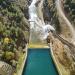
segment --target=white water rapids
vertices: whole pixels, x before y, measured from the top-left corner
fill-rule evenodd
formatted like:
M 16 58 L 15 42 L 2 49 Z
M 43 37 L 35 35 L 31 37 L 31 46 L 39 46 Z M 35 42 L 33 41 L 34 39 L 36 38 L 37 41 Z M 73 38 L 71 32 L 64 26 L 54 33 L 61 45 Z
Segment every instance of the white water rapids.
M 45 0 L 32 0 L 32 2 L 30 6 L 29 7 L 29 13 L 30 19 L 29 17 L 30 25 L 30 41 L 34 41 L 45 40 L 49 34 L 48 32 L 51 30 L 55 30 L 51 25 L 47 24 L 48 25 L 45 24 L 43 19 L 42 16 L 43 12 L 41 15 L 40 13 L 40 17 L 39 19 L 38 12 L 42 12 L 41 11 L 42 8 L 41 8 L 43 4 L 43 1 Z M 37 7 L 39 6 L 40 7 L 39 11 Z M 38 6 L 37 5 L 36 7 L 36 3 L 38 3 Z

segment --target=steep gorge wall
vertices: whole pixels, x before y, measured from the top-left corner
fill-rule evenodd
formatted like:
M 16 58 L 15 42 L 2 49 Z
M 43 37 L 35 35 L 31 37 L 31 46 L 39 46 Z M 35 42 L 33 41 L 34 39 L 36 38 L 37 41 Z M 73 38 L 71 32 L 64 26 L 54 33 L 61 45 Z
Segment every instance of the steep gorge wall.
M 55 1 L 53 0 L 45 0 L 44 3 L 44 10 L 43 8 L 44 14 L 44 18 L 45 22 L 50 22 L 51 25 L 53 25 L 57 32 L 58 33 L 60 34 L 61 32 L 60 22 L 59 22 L 56 8 L 55 3 Z
M 59 17 L 60 13 L 59 15 L 56 5 L 56 0 L 45 0 L 44 2 L 44 6 L 43 10 L 44 18 L 45 22 L 50 22 L 50 24 L 54 26 L 57 32 L 58 33 L 62 35 L 63 37 L 68 39 L 68 41 L 71 37 L 71 34 L 70 29 L 67 25 L 63 18 L 60 16 Z M 62 2 L 62 6 L 63 4 L 65 2 Z M 61 9 L 63 10 L 63 8 Z M 65 11 L 63 11 L 63 12 L 64 12 Z M 65 13 L 64 14 L 65 16 Z
M 60 67 L 60 68 L 62 75 L 75 75 L 75 63 L 74 65 L 75 61 L 75 60 L 73 60 L 72 56 L 74 55 L 69 52 L 73 52 L 71 50 L 71 48 L 70 48 L 62 42 L 61 43 L 61 39 L 60 41 L 57 37 L 53 36 L 53 34 L 49 34 L 51 35 L 47 38 L 51 39 L 49 40 L 51 44 L 52 42 L 52 49 L 54 53 L 54 55 L 57 60 L 58 64 Z M 65 22 L 61 16 L 60 18 L 58 12 L 56 8 L 55 0 L 47 0 L 47 4 L 45 5 L 44 6 L 44 20 L 50 22 L 52 25 L 53 23 L 56 29 L 57 27 L 56 31 L 58 31 L 57 33 L 63 36 L 70 42 L 72 42 L 68 39 L 71 38 L 71 37 L 70 33 L 71 35 L 70 30 L 67 26 Z M 64 16 L 66 11 L 66 9 L 65 11 L 62 7 L 62 10 L 64 10 Z M 69 19 L 67 16 L 67 15 L 70 16 L 68 14 L 70 13 L 68 12 L 66 16 L 68 18 Z M 48 13 L 46 13 L 47 11 L 48 8 Z M 69 1 L 71 0 L 66 0 Z M 72 21 L 71 19 L 70 21 Z M 75 50 L 74 48 L 73 50 Z M 70 11 L 71 13 L 71 10 Z M 58 29 L 59 27 L 59 30 Z

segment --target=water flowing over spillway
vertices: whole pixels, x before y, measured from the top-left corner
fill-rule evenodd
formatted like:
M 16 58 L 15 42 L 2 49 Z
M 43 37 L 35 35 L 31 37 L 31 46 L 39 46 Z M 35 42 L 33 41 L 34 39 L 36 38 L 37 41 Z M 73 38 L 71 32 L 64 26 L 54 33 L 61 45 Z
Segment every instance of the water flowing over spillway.
M 51 30 L 55 30 L 51 25 L 47 24 L 47 26 L 44 22 L 42 14 L 43 15 L 43 13 L 41 13 L 41 9 L 42 9 L 41 7 L 38 11 L 37 7 L 39 7 L 37 6 L 42 7 L 43 3 L 44 0 L 32 0 L 32 2 L 30 6 L 29 7 L 29 13 L 30 19 L 29 17 L 30 25 L 30 41 L 34 42 L 38 42 L 39 40 L 42 41 L 40 40 L 45 40 L 49 34 L 48 32 Z M 39 19 L 38 12 L 39 11 L 41 16 Z

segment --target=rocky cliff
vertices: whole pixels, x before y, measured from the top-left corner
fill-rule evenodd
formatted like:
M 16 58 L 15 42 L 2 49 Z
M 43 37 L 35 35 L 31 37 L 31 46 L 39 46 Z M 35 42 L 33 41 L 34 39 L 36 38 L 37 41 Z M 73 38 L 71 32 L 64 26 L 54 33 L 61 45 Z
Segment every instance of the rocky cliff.
M 61 71 L 62 75 L 75 75 L 75 63 L 74 65 L 75 62 L 73 58 L 75 54 L 74 49 L 75 51 L 75 49 L 74 47 L 73 50 L 73 51 L 70 50 L 72 49 L 71 47 L 68 46 L 70 45 L 65 44 L 57 37 L 52 34 L 54 33 L 50 33 L 50 36 L 48 36 L 48 40 L 49 38 L 50 40 L 49 39 L 48 42 L 51 41 L 50 42 L 52 45 L 52 49 L 54 53 L 56 59 Z M 44 12 L 44 18 L 45 22 L 50 22 L 50 24 L 54 26 L 56 30 L 56 33 L 63 37 L 70 42 L 71 42 L 71 36 L 72 38 L 71 34 L 72 34 L 69 27 L 68 27 L 66 23 L 62 17 L 60 17 L 60 13 L 59 15 L 58 11 L 56 7 L 56 2 L 55 4 L 56 0 L 45 0 L 44 3 L 43 14 Z M 64 14 L 68 19 L 70 22 L 71 23 L 74 25 L 74 8 L 75 10 L 74 4 L 74 0 L 61 0 L 62 2 L 62 9 L 64 13 Z M 72 52 L 73 52 L 73 53 L 70 53 Z
M 71 46 L 70 48 L 69 45 L 67 43 L 63 44 L 65 43 L 60 40 L 59 39 L 59 38 L 52 33 L 51 32 L 47 39 L 48 41 L 49 43 L 50 41 L 50 47 L 52 47 L 53 53 L 55 57 L 57 64 L 58 68 L 59 66 L 60 74 L 65 75 L 74 75 L 75 73 L 75 59 L 74 61 L 73 56 L 75 58 L 74 56 L 75 54 L 72 50 Z M 74 48 L 73 49 L 74 51 Z M 71 53 L 72 52 L 74 53 Z

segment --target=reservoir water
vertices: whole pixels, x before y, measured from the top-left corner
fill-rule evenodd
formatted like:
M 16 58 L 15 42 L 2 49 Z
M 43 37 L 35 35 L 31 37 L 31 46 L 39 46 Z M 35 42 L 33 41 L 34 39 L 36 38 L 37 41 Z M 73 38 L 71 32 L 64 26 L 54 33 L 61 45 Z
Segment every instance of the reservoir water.
M 58 75 L 58 73 L 55 66 L 50 53 L 50 49 L 48 48 L 31 48 L 33 49 L 28 49 L 28 56 L 25 68 L 24 69 L 23 75 Z

